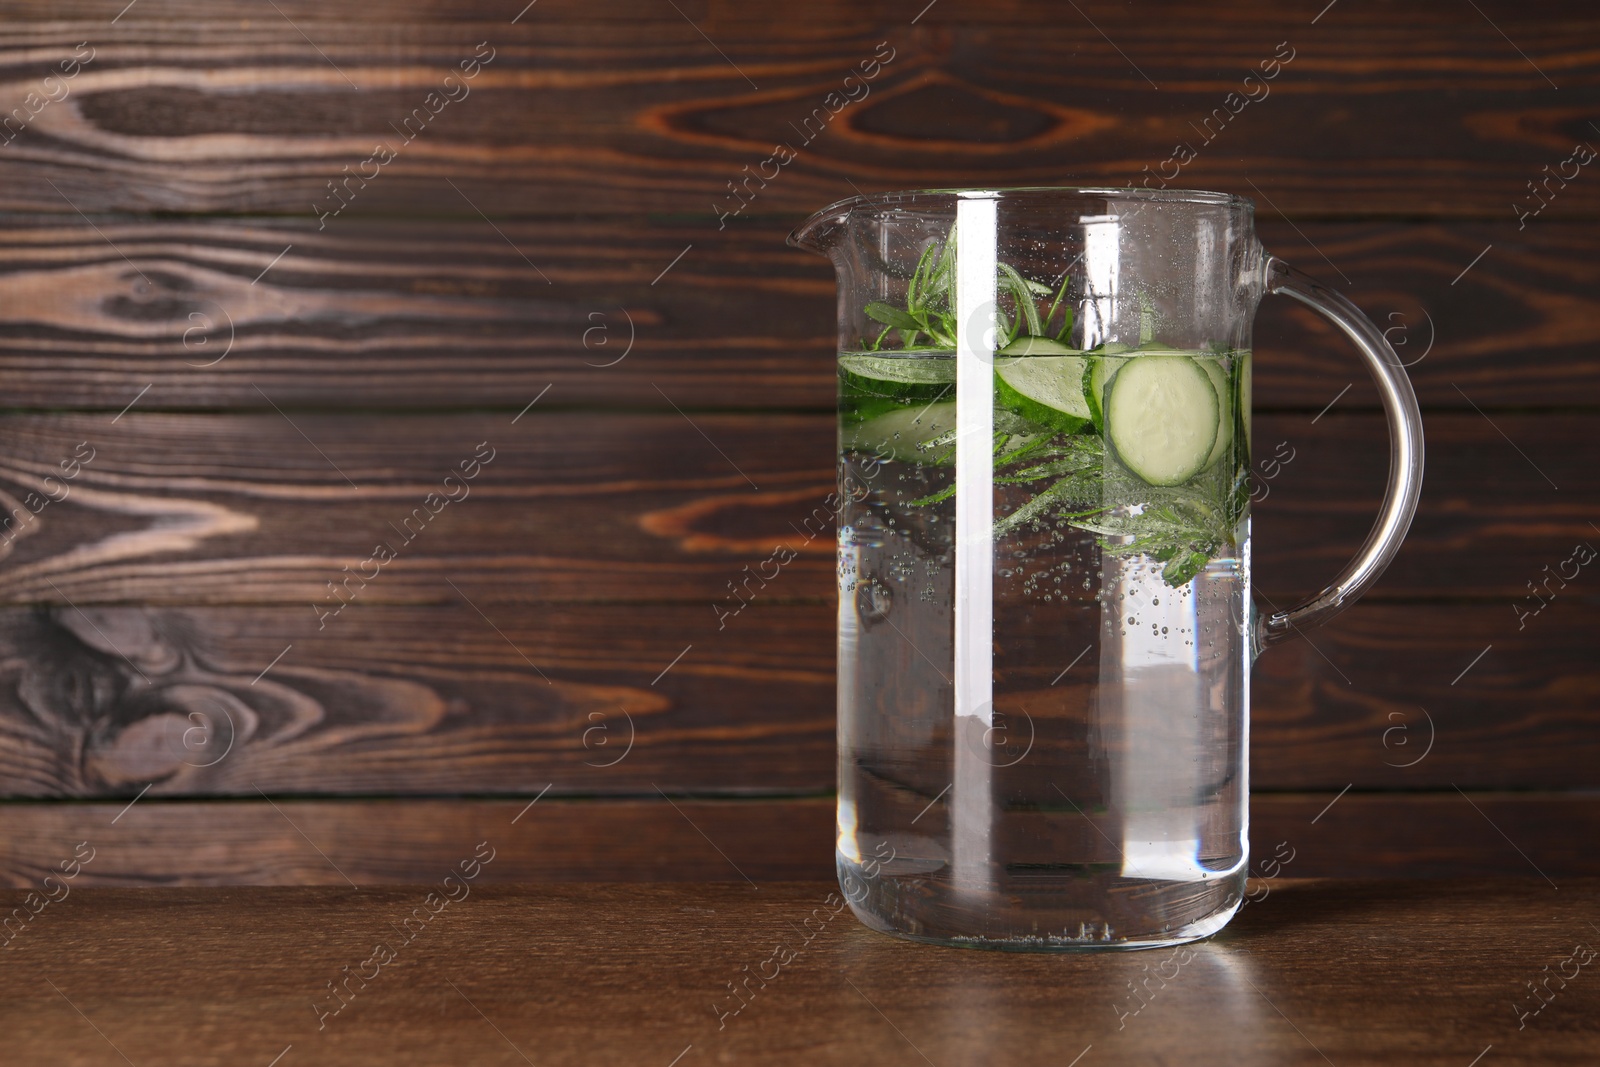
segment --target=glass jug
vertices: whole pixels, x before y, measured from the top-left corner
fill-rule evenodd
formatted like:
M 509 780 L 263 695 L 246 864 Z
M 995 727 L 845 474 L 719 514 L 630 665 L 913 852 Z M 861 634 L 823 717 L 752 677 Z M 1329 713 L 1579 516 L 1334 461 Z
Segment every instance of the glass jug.
M 1382 574 L 1410 524 L 1420 490 L 1423 450 L 1419 411 L 1406 374 L 1381 332 L 1347 300 L 1264 252 L 1255 235 L 1249 199 L 1202 191 L 1033 188 L 917 191 L 857 197 L 818 211 L 788 239 L 830 258 L 838 275 L 838 877 L 853 910 L 867 926 L 920 941 L 1015 950 L 1146 948 L 1189 941 L 1218 931 L 1240 907 L 1248 863 L 1248 702 L 1250 665 L 1262 646 L 1339 612 Z M 1328 317 L 1355 343 L 1377 383 L 1388 420 L 1392 462 L 1379 520 L 1353 562 L 1319 595 L 1290 611 L 1258 614 L 1250 594 L 1251 324 L 1266 292 L 1286 294 Z

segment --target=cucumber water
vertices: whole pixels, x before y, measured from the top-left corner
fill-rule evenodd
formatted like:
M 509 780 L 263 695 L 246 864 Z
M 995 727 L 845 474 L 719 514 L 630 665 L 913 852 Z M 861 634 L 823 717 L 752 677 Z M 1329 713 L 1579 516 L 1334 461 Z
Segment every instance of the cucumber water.
M 1249 661 L 1233 653 L 1251 609 L 1239 548 L 1248 520 L 1248 352 L 1147 345 L 1080 351 L 1057 339 L 1034 336 L 1004 346 L 994 359 L 992 519 L 992 722 L 954 714 L 957 678 L 957 468 L 956 358 L 951 351 L 882 349 L 839 356 L 839 865 L 845 884 L 862 886 L 857 915 L 907 915 L 936 940 L 946 913 L 972 914 L 975 889 L 960 878 L 964 809 L 1005 845 L 1006 864 L 991 868 L 981 901 L 993 933 L 969 943 L 1013 948 L 1024 930 L 1032 947 L 1114 943 L 1126 929 L 1210 930 L 1232 910 L 1242 850 L 1239 731 L 1229 729 L 1232 696 L 1244 686 Z

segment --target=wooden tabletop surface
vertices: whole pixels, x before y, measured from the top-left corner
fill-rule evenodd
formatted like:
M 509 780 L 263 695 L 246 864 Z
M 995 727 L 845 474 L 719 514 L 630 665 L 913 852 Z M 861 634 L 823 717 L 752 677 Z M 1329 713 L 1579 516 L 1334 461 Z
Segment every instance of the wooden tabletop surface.
M 506 1065 L 613 1064 L 660 1067 L 731 1063 L 891 1065 L 1106 1064 L 1439 1064 L 1453 1067 L 1600 1063 L 1600 881 L 1301 882 L 1257 882 L 1253 900 L 1218 938 L 1178 950 L 1073 956 L 1007 955 L 905 943 L 862 928 L 828 883 L 497 887 L 443 877 L 433 886 L 393 888 L 97 889 L 51 881 L 55 902 L 11 893 L 5 905 L 37 913 L 11 922 L 0 968 L 0 1024 L 7 1063 L 77 1065 Z

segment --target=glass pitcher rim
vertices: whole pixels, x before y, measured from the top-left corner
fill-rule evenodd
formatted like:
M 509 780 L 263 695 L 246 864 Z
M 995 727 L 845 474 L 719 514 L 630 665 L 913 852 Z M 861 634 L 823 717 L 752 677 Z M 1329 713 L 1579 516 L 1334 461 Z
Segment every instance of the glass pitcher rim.
M 886 191 L 851 196 L 832 203 L 813 213 L 791 231 L 786 241 L 789 246 L 817 251 L 823 249 L 805 239 L 818 225 L 868 206 L 890 208 L 904 201 L 933 196 L 962 196 L 975 199 L 1000 199 L 1041 194 L 1056 194 L 1064 197 L 1089 195 L 1113 199 L 1192 204 L 1202 206 L 1242 209 L 1253 215 L 1254 203 L 1250 198 L 1236 194 L 1196 189 L 1089 186 L 1034 186 L 924 188 Z

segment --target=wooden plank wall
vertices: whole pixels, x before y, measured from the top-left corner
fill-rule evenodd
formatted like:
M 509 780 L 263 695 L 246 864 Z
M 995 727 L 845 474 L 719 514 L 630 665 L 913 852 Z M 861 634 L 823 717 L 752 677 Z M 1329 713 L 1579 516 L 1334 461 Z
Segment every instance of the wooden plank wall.
M 931 3 L 575 2 L 278 0 L 15 0 L 0 20 L 0 322 L 0 503 L 24 517 L 0 537 L 1 882 L 28 884 L 84 838 L 101 850 L 84 877 L 109 883 L 372 882 L 421 879 L 490 829 L 522 835 L 494 876 L 513 879 L 827 877 L 833 778 L 831 545 L 795 535 L 831 484 L 832 280 L 826 264 L 783 246 L 786 230 L 815 208 L 858 191 L 966 184 L 1125 184 L 1187 142 L 1199 152 L 1175 183 L 1254 196 L 1267 246 L 1347 293 L 1392 332 L 1427 410 L 1428 480 L 1413 535 L 1379 588 L 1330 627 L 1268 652 L 1255 673 L 1254 836 L 1297 844 L 1296 874 L 1600 874 L 1598 575 L 1542 585 L 1582 541 L 1600 544 L 1600 176 L 1569 161 L 1577 143 L 1600 144 L 1600 18 L 1588 3 L 1334 2 Z M 1256 512 L 1258 586 L 1279 605 L 1319 588 L 1365 534 L 1380 495 L 1386 445 L 1374 394 L 1338 335 L 1308 314 L 1269 298 L 1258 322 L 1256 439 L 1295 450 Z M 771 155 L 863 59 L 891 54 L 873 81 L 734 216 L 728 184 Z M 712 606 L 741 571 L 786 541 L 800 553 L 756 603 L 720 628 Z M 1266 96 L 1243 78 L 1291 52 Z M 449 503 L 415 511 L 458 470 Z

